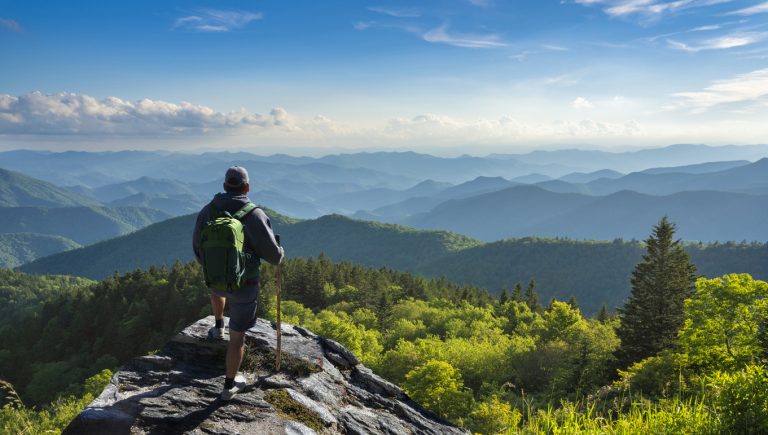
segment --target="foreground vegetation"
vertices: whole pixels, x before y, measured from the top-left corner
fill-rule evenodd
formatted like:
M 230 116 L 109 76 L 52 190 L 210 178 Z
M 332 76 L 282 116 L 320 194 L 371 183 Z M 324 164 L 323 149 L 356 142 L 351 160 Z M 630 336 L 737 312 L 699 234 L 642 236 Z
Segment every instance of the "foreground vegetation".
M 676 346 L 623 368 L 617 361 L 619 319 L 603 313 L 597 318 L 585 318 L 575 303 L 554 301 L 541 307 L 534 290 L 513 291 L 503 302 L 476 288 L 461 287 L 442 280 L 429 280 L 403 273 L 319 259 L 294 259 L 285 263 L 284 321 L 307 327 L 344 344 L 376 372 L 403 386 L 414 399 L 450 420 L 479 433 L 765 433 L 768 429 L 768 377 L 765 370 L 768 284 L 745 275 L 729 275 L 715 279 L 698 279 L 695 291 L 685 303 L 683 324 Z M 0 418 L 0 431 L 36 433 L 61 429 L 102 387 L 111 370 L 130 358 L 159 348 L 177 331 L 210 311 L 199 268 L 193 263 L 116 275 L 98 283 L 66 277 L 37 277 L 0 269 L 0 310 L 0 377 L 12 383 L 20 393 L 14 401 L 8 392 Z M 273 268 L 262 268 L 261 315 L 274 317 Z

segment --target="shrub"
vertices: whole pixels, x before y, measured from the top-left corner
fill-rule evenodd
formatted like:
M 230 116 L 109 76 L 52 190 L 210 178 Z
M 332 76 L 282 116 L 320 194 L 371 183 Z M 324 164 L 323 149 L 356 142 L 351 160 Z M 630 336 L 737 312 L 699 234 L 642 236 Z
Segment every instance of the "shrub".
M 521 414 L 517 409 L 513 409 L 509 403 L 501 401 L 496 395 L 492 395 L 488 400 L 478 403 L 470 415 L 468 422 L 468 427 L 474 432 L 478 432 L 484 434 L 495 434 L 503 432 L 512 431 L 516 429 L 521 419 Z
M 712 375 L 710 385 L 714 399 L 715 408 L 721 419 L 722 433 L 768 433 L 768 375 L 764 366 L 749 365 L 744 369 L 737 372 L 718 372 Z
M 647 358 L 630 366 L 626 371 L 618 370 L 622 379 L 617 384 L 633 393 L 639 393 L 646 396 L 655 397 L 669 397 L 682 391 L 685 387 L 685 373 L 688 362 L 687 355 L 665 351 L 656 356 Z

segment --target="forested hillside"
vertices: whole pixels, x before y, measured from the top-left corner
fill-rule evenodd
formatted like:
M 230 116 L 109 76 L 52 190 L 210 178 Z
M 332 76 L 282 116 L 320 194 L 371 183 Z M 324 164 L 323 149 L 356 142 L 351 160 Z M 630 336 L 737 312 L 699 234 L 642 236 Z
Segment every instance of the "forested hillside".
M 486 244 L 454 233 L 433 231 L 418 231 L 400 226 L 355 220 L 337 215 L 302 221 L 294 220 L 268 210 L 275 230 L 282 235 L 282 242 L 289 257 L 311 257 L 323 253 L 335 261 L 345 260 L 376 267 L 388 267 L 436 277 L 445 276 L 456 282 L 484 287 L 496 295 L 504 288 L 511 289 L 518 283 L 525 284 L 535 278 L 542 299 L 578 297 L 586 313 L 595 313 L 605 303 L 611 308 L 619 306 L 629 293 L 629 273 L 642 255 L 643 247 L 640 242 L 616 240 L 608 242 L 534 238 L 513 239 Z M 190 215 L 162 222 L 128 235 L 86 247 L 42 258 L 22 266 L 21 270 L 31 273 L 71 274 L 96 279 L 107 277 L 116 271 L 122 272 L 192 260 L 191 234 L 195 216 Z M 700 274 L 707 277 L 716 277 L 728 272 L 749 273 L 760 279 L 768 279 L 768 243 L 717 243 L 686 245 Z
M 97 284 L 80 278 L 57 276 L 35 276 L 4 269 L 0 269 L 0 344 L 0 378 L 12 382 L 25 399 L 34 403 L 49 402 L 56 394 L 78 386 L 83 379 L 105 368 L 112 368 L 132 357 L 160 347 L 174 333 L 206 313 L 208 309 L 208 295 L 203 283 L 200 269 L 195 263 L 179 264 L 168 269 L 158 268 L 112 276 Z M 327 258 L 290 260 L 284 265 L 286 297 L 300 300 L 308 306 L 321 309 L 352 296 L 366 300 L 365 305 L 372 309 L 383 303 L 382 309 L 407 296 L 424 299 L 447 298 L 457 302 L 461 297 L 487 302 L 492 300 L 482 289 L 461 288 L 446 281 L 419 278 L 405 273 L 382 269 L 376 270 L 346 263 L 334 265 Z M 265 265 L 262 269 L 262 280 L 266 285 L 260 299 L 261 314 L 265 315 L 274 309 L 273 269 Z
M 628 367 L 619 365 L 615 357 L 620 344 L 615 331 L 620 322 L 603 312 L 593 320 L 583 317 L 575 301 L 538 304 L 534 287 L 496 301 L 481 290 L 382 269 L 376 270 L 321 258 L 289 260 L 285 265 L 284 320 L 341 342 L 376 372 L 401 385 L 414 400 L 455 423 L 487 435 L 509 430 L 538 433 L 585 432 L 659 433 L 671 430 L 698 433 L 759 433 L 767 429 L 768 379 L 760 366 L 768 341 L 758 333 L 768 294 L 768 284 L 740 274 L 699 281 L 684 310 L 685 321 L 678 349 L 654 355 Z M 199 266 L 178 264 L 169 269 L 153 269 L 114 276 L 95 284 L 62 277 L 39 277 L 3 270 L 3 315 L 0 319 L 0 369 L 27 405 L 51 401 L 57 393 L 81 395 L 107 377 L 102 370 L 112 369 L 130 357 L 155 350 L 183 326 L 210 312 Z M 75 397 L 54 402 L 49 413 L 35 413 L 23 405 L 8 406 L 0 414 L 0 428 L 22 430 L 52 426 L 86 404 Z M 274 268 L 262 267 L 261 316 L 274 317 Z
M 0 234 L 0 268 L 14 268 L 26 263 L 30 262 L 38 258 L 61 252 L 79 248 L 81 245 L 69 239 L 59 236 L 31 233 L 11 233 L 9 234 Z
M 89 206 L 96 205 L 97 201 L 37 179 L 32 178 L 20 173 L 0 168 L 0 207 L 35 206 L 50 207 L 73 206 Z
M 126 234 L 153 223 L 167 219 L 169 215 L 158 210 L 135 207 L 119 207 L 115 208 L 84 206 L 80 207 L 59 207 L 55 208 L 39 207 L 0 207 L 0 234 L 27 232 L 38 233 L 64 237 L 84 245 Z
M 452 233 L 433 231 L 419 231 L 400 226 L 353 220 L 339 215 L 326 216 L 315 220 L 297 221 L 267 210 L 276 232 L 282 234 L 282 242 L 289 256 L 294 257 L 316 256 L 322 252 L 336 260 L 348 260 L 371 266 L 382 266 L 410 270 L 427 259 L 438 258 L 448 253 L 480 244 L 473 239 Z M 77 250 L 54 255 L 23 266 L 22 270 L 35 273 L 63 273 L 100 279 L 118 271 L 123 272 L 155 265 L 169 265 L 178 260 L 187 261 L 192 259 L 191 241 L 195 215 L 189 215 L 156 224 L 126 236 L 103 242 Z
M 524 238 L 491 243 L 453 253 L 419 267 L 419 272 L 432 276 L 444 276 L 458 283 L 468 283 L 490 289 L 495 293 L 502 288 L 512 289 L 517 282 L 525 284 L 529 279 L 535 279 L 541 295 L 547 300 L 554 297 L 563 300 L 575 295 L 585 313 L 595 313 L 604 303 L 613 308 L 621 305 L 628 295 L 630 274 L 633 267 L 641 258 L 644 248 L 642 242 L 616 240 L 608 242 L 596 241 L 576 241 L 563 239 Z M 738 273 L 748 273 L 759 279 L 768 280 L 768 243 L 730 243 L 684 245 L 697 269 L 699 275 L 712 278 L 731 272 Z

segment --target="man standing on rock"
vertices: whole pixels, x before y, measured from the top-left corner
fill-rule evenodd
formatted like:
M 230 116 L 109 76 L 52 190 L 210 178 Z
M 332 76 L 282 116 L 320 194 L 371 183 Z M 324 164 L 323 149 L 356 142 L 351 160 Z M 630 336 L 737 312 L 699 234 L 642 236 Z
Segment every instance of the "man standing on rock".
M 205 249 L 204 230 L 220 217 L 235 218 L 241 223 L 244 240 L 242 247 L 242 261 L 234 266 L 244 268 L 238 278 L 239 286 L 230 286 L 226 289 L 210 288 L 211 307 L 215 318 L 215 325 L 208 333 L 210 339 L 224 339 L 223 318 L 225 304 L 229 299 L 229 341 L 226 356 L 226 376 L 224 388 L 221 397 L 226 400 L 230 399 L 246 385 L 241 377 L 235 380 L 244 356 L 244 343 L 245 331 L 253 326 L 256 320 L 257 301 L 259 293 L 259 266 L 261 257 L 273 265 L 279 264 L 284 256 L 283 248 L 279 246 L 271 227 L 270 220 L 263 211 L 253 205 L 247 195 L 250 189 L 248 173 L 244 167 L 232 166 L 226 172 L 223 187 L 225 192 L 216 194 L 211 202 L 199 212 L 193 235 L 193 250 L 198 261 L 208 270 L 206 264 L 216 261 L 226 264 L 230 259 L 221 260 L 223 255 L 214 249 Z

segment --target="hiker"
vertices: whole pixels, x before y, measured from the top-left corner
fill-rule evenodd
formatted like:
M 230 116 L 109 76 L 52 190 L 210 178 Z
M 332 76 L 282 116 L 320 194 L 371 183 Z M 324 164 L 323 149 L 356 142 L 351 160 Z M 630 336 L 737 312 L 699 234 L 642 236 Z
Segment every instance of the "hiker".
M 207 284 L 210 290 L 211 305 L 216 324 L 208 332 L 209 339 L 224 339 L 224 323 L 223 316 L 225 304 L 229 302 L 229 341 L 226 356 L 226 375 L 224 387 L 221 397 L 226 400 L 230 399 L 245 386 L 244 379 L 237 374 L 243 359 L 245 331 L 255 325 L 259 284 L 259 267 L 261 258 L 277 266 L 285 255 L 272 230 L 270 221 L 264 212 L 251 203 L 247 195 L 250 189 L 248 173 L 244 167 L 232 166 L 226 172 L 223 187 L 225 192 L 216 194 L 211 202 L 199 211 L 193 235 L 193 250 L 198 262 L 203 266 Z M 216 218 L 229 217 L 225 222 L 236 231 L 241 229 L 235 219 L 243 225 L 239 234 L 244 236 L 241 249 L 233 255 L 235 247 L 209 248 L 206 242 L 215 237 L 206 232 L 214 220 L 218 223 L 222 222 Z M 222 283 L 221 273 L 217 274 L 216 268 L 237 268 L 239 287 L 229 281 Z M 234 264 L 230 257 L 238 257 Z

